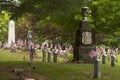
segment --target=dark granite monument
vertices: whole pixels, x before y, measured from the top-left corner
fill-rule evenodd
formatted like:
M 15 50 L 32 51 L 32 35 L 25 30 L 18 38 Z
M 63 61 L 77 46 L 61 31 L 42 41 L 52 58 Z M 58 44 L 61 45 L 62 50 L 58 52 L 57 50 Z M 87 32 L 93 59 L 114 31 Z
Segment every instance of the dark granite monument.
M 91 63 L 94 61 L 89 57 L 88 53 L 89 55 L 90 50 L 94 49 L 95 45 L 94 46 L 95 40 L 94 41 L 95 37 L 91 28 L 90 29 L 90 24 L 88 20 L 87 19 L 88 11 L 88 7 L 83 7 L 82 10 L 82 17 L 83 17 L 80 23 L 80 27 L 76 30 L 75 39 L 74 49 L 73 60 L 74 62 L 87 63 Z

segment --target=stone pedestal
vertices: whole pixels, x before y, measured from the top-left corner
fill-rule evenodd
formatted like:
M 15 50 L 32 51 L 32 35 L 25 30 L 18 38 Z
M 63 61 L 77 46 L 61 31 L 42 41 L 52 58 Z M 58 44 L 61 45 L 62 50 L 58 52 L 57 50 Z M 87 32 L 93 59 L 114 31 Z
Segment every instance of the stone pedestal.
M 79 54 L 81 59 L 79 59 L 85 63 L 93 63 L 93 61 L 88 54 L 89 54 L 89 52 L 95 47 L 91 45 L 92 46 L 83 46 L 79 47 L 79 52 L 80 50 Z

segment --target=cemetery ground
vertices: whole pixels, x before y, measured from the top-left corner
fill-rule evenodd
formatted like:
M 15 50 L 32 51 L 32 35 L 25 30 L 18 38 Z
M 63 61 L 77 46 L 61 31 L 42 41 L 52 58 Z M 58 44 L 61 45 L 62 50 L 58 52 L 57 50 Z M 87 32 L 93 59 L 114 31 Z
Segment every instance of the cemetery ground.
M 59 59 L 60 60 L 56 63 L 50 62 L 42 62 L 41 58 L 36 58 L 34 63 L 28 65 L 29 61 L 29 52 L 17 51 L 16 53 L 12 53 L 8 50 L 0 50 L 0 80 L 16 80 L 16 77 L 14 72 L 12 71 L 16 68 L 22 68 L 24 71 L 24 77 L 28 77 L 33 78 L 36 80 L 120 80 L 120 55 L 118 55 L 118 61 L 115 67 L 113 67 L 110 65 L 110 61 L 107 61 L 107 64 L 101 64 L 101 78 L 95 79 L 97 78 L 92 78 L 93 74 L 93 64 L 81 64 L 69 62 L 65 62 Z M 42 53 L 38 53 L 36 54 L 40 54 Z M 33 68 L 34 66 L 34 70 Z

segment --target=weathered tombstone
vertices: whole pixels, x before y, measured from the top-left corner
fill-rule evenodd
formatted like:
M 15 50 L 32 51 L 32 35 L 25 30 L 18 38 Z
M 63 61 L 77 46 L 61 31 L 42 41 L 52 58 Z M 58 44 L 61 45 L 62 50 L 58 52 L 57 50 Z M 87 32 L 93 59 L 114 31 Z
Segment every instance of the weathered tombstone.
M 101 76 L 101 72 L 100 63 L 100 59 L 98 58 L 96 57 L 98 56 L 94 57 L 94 78 L 100 78 Z
M 48 51 L 48 62 L 51 62 L 51 51 Z
M 46 55 L 48 51 L 48 42 L 44 42 L 42 45 L 42 61 L 45 62 L 46 62 Z
M 111 65 L 113 68 L 116 64 L 116 57 L 117 56 L 113 55 L 111 57 Z
M 90 24 L 88 20 L 87 19 L 88 10 L 87 12 L 88 8 L 89 7 L 83 7 L 82 10 L 82 14 L 83 18 L 81 22 L 80 26 L 77 30 L 75 36 L 74 52 L 73 57 L 73 61 L 76 62 L 93 63 L 92 62 L 94 61 L 92 60 L 91 59 L 88 54 L 90 51 L 90 50 L 94 49 L 95 45 L 95 40 L 94 42 L 95 38 L 95 37 L 91 28 L 90 29 Z
M 43 49 L 42 54 L 42 61 L 45 62 L 46 62 L 46 53 Z
M 15 43 L 15 22 L 12 20 L 10 20 L 9 24 L 8 37 L 8 42 L 7 47 L 10 48 L 12 43 Z
M 57 62 L 57 52 L 55 50 L 53 53 L 53 62 Z
M 107 55 L 105 54 L 103 54 L 102 57 L 102 64 L 106 64 Z

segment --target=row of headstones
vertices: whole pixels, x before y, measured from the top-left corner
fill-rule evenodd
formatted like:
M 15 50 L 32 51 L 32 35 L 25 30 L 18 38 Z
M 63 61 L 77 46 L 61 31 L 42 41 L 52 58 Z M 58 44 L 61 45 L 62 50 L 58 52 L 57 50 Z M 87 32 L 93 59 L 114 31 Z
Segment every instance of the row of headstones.
M 94 76 L 92 77 L 96 78 L 100 78 L 101 76 L 100 61 L 100 60 L 97 56 L 95 57 L 94 58 Z M 113 68 L 116 64 L 116 56 L 112 55 L 111 58 L 111 65 Z M 102 55 L 102 64 L 106 64 L 107 55 L 106 57 L 106 55 Z
M 111 55 L 111 59 L 110 57 L 111 61 L 111 66 L 113 66 L 113 68 L 116 64 L 116 56 L 115 55 Z M 102 64 L 106 64 L 107 62 L 107 55 L 102 55 Z
M 52 61 L 52 54 L 53 56 L 53 62 L 57 62 L 58 55 L 59 54 L 54 51 L 53 53 L 49 51 L 48 52 L 42 51 L 42 61 L 45 62 L 47 61 L 50 62 Z

